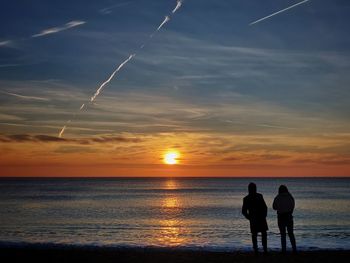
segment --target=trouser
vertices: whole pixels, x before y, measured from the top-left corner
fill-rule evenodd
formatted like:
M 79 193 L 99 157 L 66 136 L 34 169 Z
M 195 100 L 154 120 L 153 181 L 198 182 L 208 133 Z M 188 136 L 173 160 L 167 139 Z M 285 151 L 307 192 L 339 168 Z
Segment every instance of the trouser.
M 256 254 L 258 252 L 257 235 L 259 234 L 256 232 L 252 232 L 252 238 L 253 248 Z M 265 231 L 261 232 L 262 240 L 262 244 L 265 254 L 267 251 L 267 233 L 268 232 Z
M 294 226 L 293 220 L 293 216 L 290 214 L 282 214 L 278 215 L 278 226 L 280 231 L 281 239 L 282 252 L 286 252 L 286 231 L 287 229 L 288 234 L 291 244 L 294 253 L 295 251 L 296 253 L 296 242 L 293 230 Z

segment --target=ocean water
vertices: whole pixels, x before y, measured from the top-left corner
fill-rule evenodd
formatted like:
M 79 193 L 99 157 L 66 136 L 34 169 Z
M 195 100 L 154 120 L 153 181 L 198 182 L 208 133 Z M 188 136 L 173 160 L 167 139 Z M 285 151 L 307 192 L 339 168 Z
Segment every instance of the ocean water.
M 200 179 L 189 178 L 107 179 L 78 179 L 0 179 L 0 243 L 27 243 L 132 247 L 173 247 L 214 250 L 249 250 L 251 246 L 249 223 L 241 214 L 242 199 L 247 193 L 247 185 L 252 180 L 258 185 L 258 192 L 262 193 L 269 208 L 268 215 L 268 245 L 270 249 L 279 249 L 280 243 L 275 212 L 271 208 L 273 199 L 280 184 L 286 184 L 296 200 L 296 208 L 294 214 L 295 233 L 298 247 L 303 250 L 318 249 L 350 249 L 350 179 L 333 178 L 295 179 L 290 178 L 268 179 L 214 178 Z

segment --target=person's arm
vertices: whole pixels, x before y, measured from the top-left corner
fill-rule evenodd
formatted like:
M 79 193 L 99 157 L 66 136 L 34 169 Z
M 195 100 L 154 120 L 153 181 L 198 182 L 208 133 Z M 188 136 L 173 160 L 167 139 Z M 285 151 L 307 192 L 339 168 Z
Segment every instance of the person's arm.
M 243 199 L 242 214 L 243 214 L 245 218 L 249 220 L 249 215 L 247 206 L 247 202 L 246 199 Z
M 274 199 L 273 204 L 273 209 L 276 210 L 277 210 L 277 195 Z
M 292 213 L 294 211 L 295 205 L 295 201 L 292 195 L 291 194 L 292 206 Z
M 263 208 L 264 210 L 264 216 L 267 217 L 268 208 L 262 195 Z

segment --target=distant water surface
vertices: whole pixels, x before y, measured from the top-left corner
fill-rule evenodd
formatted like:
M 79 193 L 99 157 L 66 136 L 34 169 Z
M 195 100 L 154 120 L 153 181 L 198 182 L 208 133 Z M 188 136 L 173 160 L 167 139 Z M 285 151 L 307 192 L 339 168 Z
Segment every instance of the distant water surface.
M 350 249 L 350 179 L 343 178 L 311 179 L 280 179 L 203 178 L 198 179 L 190 178 L 165 178 L 129 179 L 122 178 L 118 179 L 0 179 L 0 243 L 19 242 L 130 247 L 143 247 L 148 246 L 193 248 L 219 250 L 243 250 L 250 249 L 251 243 L 248 221 L 241 215 L 242 198 L 246 195 L 248 182 L 254 181 L 258 187 L 258 192 L 262 193 L 269 208 L 268 217 L 268 246 L 276 250 L 280 245 L 275 212 L 271 208 L 273 199 L 280 184 L 286 184 L 296 200 L 296 209 L 294 214 L 296 239 L 298 247 L 305 250 L 314 249 Z

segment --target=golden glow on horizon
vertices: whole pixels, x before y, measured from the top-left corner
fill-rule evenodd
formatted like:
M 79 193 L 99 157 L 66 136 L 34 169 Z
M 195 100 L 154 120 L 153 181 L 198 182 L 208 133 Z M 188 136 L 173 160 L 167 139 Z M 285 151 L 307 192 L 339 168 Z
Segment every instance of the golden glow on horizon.
M 269 176 L 279 177 L 288 176 L 310 177 L 317 176 L 350 177 L 350 171 L 349 159 L 341 153 L 344 146 L 350 139 L 350 134 L 331 134 L 324 137 L 314 136 L 307 134 L 298 136 L 269 134 L 265 135 L 209 134 L 180 132 L 178 133 L 158 133 L 151 135 L 129 134 L 122 134 L 127 138 L 139 138 L 135 140 L 118 140 L 118 148 L 115 144 L 115 139 L 107 140 L 98 140 L 86 137 L 73 137 L 69 139 L 55 141 L 50 137 L 42 137 L 35 135 L 0 135 L 0 177 L 24 176 L 31 177 L 70 177 L 77 176 L 84 177 L 111 176 L 150 177 L 185 177 L 192 176 L 196 177 Z M 176 152 L 180 155 L 170 161 L 173 165 L 167 165 L 165 161 L 165 155 L 172 152 Z M 339 146 L 339 154 L 335 151 Z
M 177 164 L 178 162 L 177 158 L 178 159 L 180 155 L 178 152 L 174 151 L 170 151 L 166 153 L 165 152 L 164 158 L 163 160 L 165 164 L 172 165 Z

